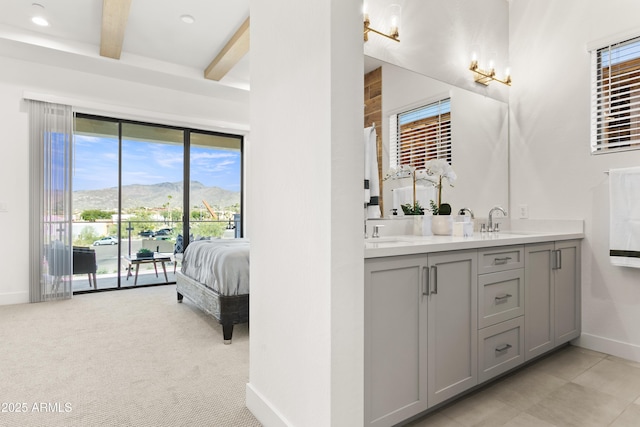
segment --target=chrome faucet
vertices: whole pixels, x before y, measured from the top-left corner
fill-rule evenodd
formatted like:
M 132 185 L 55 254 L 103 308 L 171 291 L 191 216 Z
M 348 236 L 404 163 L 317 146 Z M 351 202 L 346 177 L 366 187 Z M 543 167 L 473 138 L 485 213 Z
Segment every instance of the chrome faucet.
M 465 212 L 468 212 L 470 215 L 471 219 L 474 219 L 474 214 L 472 210 L 468 208 L 461 208 L 458 213 L 458 215 L 465 215 Z
M 379 229 L 380 227 L 384 227 L 384 225 L 374 225 L 374 230 L 372 236 L 372 238 L 379 238 Z
M 507 217 L 507 212 L 501 207 L 496 206 L 491 209 L 489 213 L 488 226 L 488 231 L 490 232 L 494 231 L 493 218 L 493 213 L 494 211 L 498 211 L 502 212 L 503 216 Z

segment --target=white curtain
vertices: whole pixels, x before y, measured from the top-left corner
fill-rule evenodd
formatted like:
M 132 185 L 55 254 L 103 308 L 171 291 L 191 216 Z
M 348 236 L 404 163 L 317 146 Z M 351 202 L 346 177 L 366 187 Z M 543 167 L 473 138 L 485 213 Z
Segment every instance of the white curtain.
M 30 168 L 30 302 L 72 298 L 72 280 L 71 173 L 73 126 L 73 115 L 71 106 L 53 104 L 29 99 Z

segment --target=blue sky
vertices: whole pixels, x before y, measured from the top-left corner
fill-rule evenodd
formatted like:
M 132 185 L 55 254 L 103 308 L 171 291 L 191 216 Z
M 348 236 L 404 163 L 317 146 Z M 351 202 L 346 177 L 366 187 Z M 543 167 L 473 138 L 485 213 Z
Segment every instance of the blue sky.
M 181 145 L 176 145 L 123 140 L 123 185 L 138 184 L 155 184 L 163 182 L 178 182 L 183 180 L 183 150 Z M 73 190 L 90 190 L 116 187 L 118 183 L 118 162 L 117 139 L 75 135 Z M 191 147 L 191 180 L 200 182 L 206 186 L 216 186 L 231 191 L 240 191 L 240 164 L 241 156 L 239 151 Z

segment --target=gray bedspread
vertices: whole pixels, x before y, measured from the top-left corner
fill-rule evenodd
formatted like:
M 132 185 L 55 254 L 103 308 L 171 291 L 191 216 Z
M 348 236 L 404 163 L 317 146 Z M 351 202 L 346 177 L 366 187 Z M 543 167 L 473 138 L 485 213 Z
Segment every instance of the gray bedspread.
M 215 239 L 213 240 L 203 240 L 191 242 L 185 250 L 181 269 L 182 273 L 216 291 L 221 295 L 238 295 L 249 294 L 249 239 Z

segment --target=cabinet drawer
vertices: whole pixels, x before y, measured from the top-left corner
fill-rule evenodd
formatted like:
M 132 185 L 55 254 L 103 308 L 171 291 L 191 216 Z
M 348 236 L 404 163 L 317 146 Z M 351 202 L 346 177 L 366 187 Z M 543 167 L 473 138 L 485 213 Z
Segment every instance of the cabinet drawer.
M 478 362 L 479 382 L 485 381 L 495 376 L 503 373 L 519 365 L 524 362 L 524 317 L 523 316 L 495 325 L 480 330 L 478 336 L 478 354 L 479 358 Z
M 478 251 L 478 273 L 482 274 L 513 269 L 524 267 L 524 246 L 508 246 L 506 247 L 499 247 L 483 249 Z
M 520 316 L 524 315 L 524 269 L 516 269 L 501 272 L 479 275 L 478 280 L 478 327 L 483 328 L 489 326 Z

